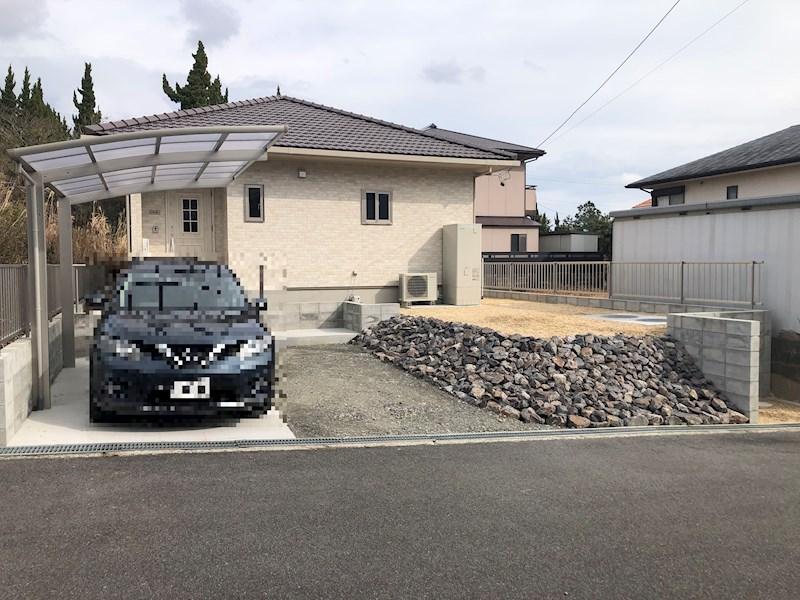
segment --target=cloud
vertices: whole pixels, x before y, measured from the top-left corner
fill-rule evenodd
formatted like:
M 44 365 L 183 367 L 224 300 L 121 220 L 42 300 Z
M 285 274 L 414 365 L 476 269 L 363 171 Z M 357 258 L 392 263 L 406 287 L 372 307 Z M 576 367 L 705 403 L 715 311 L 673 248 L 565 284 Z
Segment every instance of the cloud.
M 481 82 L 485 79 L 486 71 L 483 67 L 478 65 L 467 67 L 463 67 L 453 60 L 445 62 L 432 63 L 424 67 L 422 71 L 423 78 L 434 83 L 441 83 L 456 84 L 461 83 L 466 78 L 472 81 Z
M 529 59 L 523 59 L 523 66 L 532 71 L 537 72 L 541 72 L 545 70 L 545 68 L 539 64 Z
M 221 44 L 232 38 L 238 34 L 241 26 L 241 18 L 238 12 L 226 3 L 212 0 L 183 0 L 181 6 L 182 12 L 191 28 L 187 33 L 187 40 L 192 47 L 200 40 L 206 45 Z
M 0 35 L 0 39 L 11 39 L 24 36 L 28 36 L 41 30 L 47 15 L 46 4 L 45 0 L 0 0 Z

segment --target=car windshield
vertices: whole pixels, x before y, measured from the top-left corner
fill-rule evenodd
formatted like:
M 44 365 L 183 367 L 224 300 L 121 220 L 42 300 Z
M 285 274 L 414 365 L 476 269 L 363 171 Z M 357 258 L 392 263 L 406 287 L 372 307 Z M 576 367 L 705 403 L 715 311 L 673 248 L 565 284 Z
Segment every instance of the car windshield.
M 241 288 L 229 271 L 212 267 L 202 268 L 188 266 L 181 268 L 160 268 L 155 271 L 130 271 L 118 288 L 118 296 L 120 307 L 124 309 L 161 311 L 186 310 L 243 309 L 246 305 L 246 299 Z

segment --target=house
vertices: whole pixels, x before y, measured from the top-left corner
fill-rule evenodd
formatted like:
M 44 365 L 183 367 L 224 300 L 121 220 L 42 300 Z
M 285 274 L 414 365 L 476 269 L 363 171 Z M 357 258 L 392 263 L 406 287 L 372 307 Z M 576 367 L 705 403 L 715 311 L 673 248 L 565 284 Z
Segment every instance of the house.
M 539 224 L 532 218 L 536 213 L 536 186 L 526 184 L 526 164 L 546 154 L 539 149 L 477 136 L 440 128 L 434 123 L 422 130 L 428 134 L 443 140 L 459 143 L 464 143 L 490 151 L 506 153 L 521 162 L 519 166 L 500 169 L 495 168 L 475 179 L 475 222 L 482 225 L 483 252 L 535 252 L 539 250 Z
M 513 173 L 523 187 L 524 154 L 476 143 L 472 138 L 446 139 L 439 135 L 291 97 L 278 95 L 88 126 L 84 133 L 97 136 L 157 129 L 229 126 L 286 125 L 288 129 L 259 160 L 247 165 L 227 187 L 202 188 L 129 194 L 130 256 L 190 256 L 227 263 L 235 270 L 248 292 L 258 290 L 261 273 L 270 303 L 340 303 L 351 295 L 359 295 L 364 302 L 397 302 L 400 272 L 433 272 L 442 277 L 442 226 L 474 222 L 476 179 L 490 172 Z
M 763 261 L 755 288 L 764 307 L 771 311 L 773 328 L 778 333 L 773 339 L 773 389 L 780 384 L 782 375 L 794 382 L 795 393 L 800 393 L 800 341 L 786 342 L 800 337 L 800 234 L 800 125 L 796 125 L 631 183 L 625 187 L 643 189 L 651 194 L 652 206 L 613 212 L 613 260 L 618 261 L 726 261 Z M 744 287 L 752 282 L 742 280 Z M 710 277 L 706 285 L 714 285 Z

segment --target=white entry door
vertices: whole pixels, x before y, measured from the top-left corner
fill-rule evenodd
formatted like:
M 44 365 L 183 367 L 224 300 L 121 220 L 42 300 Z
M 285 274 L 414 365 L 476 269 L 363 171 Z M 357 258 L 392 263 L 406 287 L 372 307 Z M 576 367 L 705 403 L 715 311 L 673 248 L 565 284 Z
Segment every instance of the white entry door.
M 202 260 L 213 260 L 213 250 L 212 211 L 210 193 L 207 189 L 188 192 L 171 192 L 167 194 L 168 236 L 168 249 L 173 256 L 196 258 Z

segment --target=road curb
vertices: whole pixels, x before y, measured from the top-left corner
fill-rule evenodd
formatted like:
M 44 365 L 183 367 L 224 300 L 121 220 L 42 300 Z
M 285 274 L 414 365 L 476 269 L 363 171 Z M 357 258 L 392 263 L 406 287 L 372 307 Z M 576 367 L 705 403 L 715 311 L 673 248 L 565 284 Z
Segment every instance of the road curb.
M 656 437 L 719 434 L 800 432 L 800 423 L 791 424 L 757 425 L 752 424 L 732 425 L 664 426 L 627 427 L 608 429 L 582 429 L 535 430 L 528 432 L 511 431 L 472 433 L 388 435 L 350 437 L 265 440 L 235 440 L 204 442 L 133 442 L 26 446 L 0 448 L 0 459 L 7 458 L 81 456 L 102 456 L 185 452 L 212 452 L 266 450 L 307 450 L 327 448 L 350 448 L 468 443 L 596 439 L 634 437 Z

